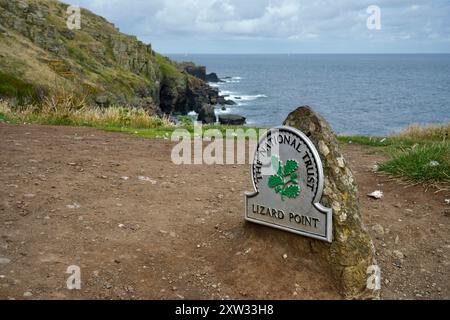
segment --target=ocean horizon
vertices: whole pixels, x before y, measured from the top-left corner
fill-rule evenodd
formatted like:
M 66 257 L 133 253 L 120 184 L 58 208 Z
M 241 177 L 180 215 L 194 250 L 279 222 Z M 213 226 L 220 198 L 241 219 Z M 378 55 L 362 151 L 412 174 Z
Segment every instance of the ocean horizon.
M 368 53 L 356 54 L 284 54 L 167 54 L 176 61 L 190 61 L 206 66 L 208 73 L 215 72 L 224 82 L 210 84 L 219 89 L 221 94 L 237 103 L 232 106 L 227 106 L 226 110 L 217 109 L 217 114 L 226 113 L 240 114 L 246 117 L 248 125 L 265 127 L 280 126 L 289 113 L 299 106 L 307 104 L 324 116 L 338 134 L 354 134 L 380 136 L 394 133 L 411 124 L 444 124 L 450 122 L 450 54 L 441 53 L 385 54 L 372 54 Z

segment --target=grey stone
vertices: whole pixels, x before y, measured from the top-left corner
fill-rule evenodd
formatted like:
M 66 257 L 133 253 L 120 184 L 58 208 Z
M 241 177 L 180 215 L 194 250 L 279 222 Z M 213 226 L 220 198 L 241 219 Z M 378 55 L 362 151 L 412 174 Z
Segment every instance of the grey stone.
M 242 116 L 233 114 L 227 114 L 223 115 L 219 115 L 219 120 L 220 124 L 225 125 L 242 125 L 246 123 L 246 118 Z
M 384 235 L 385 231 L 383 227 L 379 224 L 375 224 L 372 228 L 373 232 L 374 230 L 377 235 Z
M 107 107 L 109 103 L 109 100 L 107 96 L 105 95 L 99 95 L 95 97 L 95 102 L 101 107 Z
M 406 257 L 405 256 L 402 252 L 398 250 L 394 250 L 392 253 L 394 257 L 400 260 L 402 260 Z
M 28 291 L 27 291 L 22 295 L 25 297 L 29 297 L 33 296 L 32 292 Z
M 0 265 L 5 265 L 10 263 L 11 261 L 10 259 L 2 257 L 0 257 Z
M 301 238 L 297 241 L 308 241 L 314 253 L 323 258 L 331 268 L 331 272 L 338 283 L 340 290 L 344 297 L 351 299 L 362 298 L 371 299 L 379 297 L 379 290 L 367 290 L 368 266 L 376 265 L 374 245 L 363 223 L 359 204 L 358 191 L 352 172 L 347 165 L 340 150 L 338 141 L 329 124 L 322 117 L 307 106 L 302 106 L 289 114 L 284 124 L 298 129 L 308 136 L 316 147 L 322 160 L 325 178 L 324 189 L 321 204 L 333 208 L 333 243 L 328 243 L 313 239 Z

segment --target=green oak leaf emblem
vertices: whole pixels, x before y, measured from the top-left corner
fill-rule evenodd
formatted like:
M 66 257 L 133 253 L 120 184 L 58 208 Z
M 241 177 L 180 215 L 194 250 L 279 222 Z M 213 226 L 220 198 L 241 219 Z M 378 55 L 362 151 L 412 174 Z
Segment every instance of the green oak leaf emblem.
M 298 162 L 295 160 L 287 160 L 284 167 L 281 160 L 276 156 L 272 156 L 272 165 L 276 174 L 269 177 L 268 182 L 268 187 L 272 189 L 281 196 L 281 200 L 284 201 L 284 197 L 292 198 L 296 198 L 299 194 L 298 177 L 297 168 L 298 170 Z

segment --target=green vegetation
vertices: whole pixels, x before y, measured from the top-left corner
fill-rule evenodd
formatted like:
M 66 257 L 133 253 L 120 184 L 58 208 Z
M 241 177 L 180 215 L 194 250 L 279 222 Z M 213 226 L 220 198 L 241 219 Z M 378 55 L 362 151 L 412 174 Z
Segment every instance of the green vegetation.
M 169 137 L 175 129 L 184 129 L 192 135 L 195 133 L 194 126 L 191 118 L 187 116 L 179 116 L 180 125 L 176 126 L 166 117 L 159 117 L 148 114 L 144 109 L 132 109 L 116 106 L 112 106 L 108 108 L 100 108 L 87 105 L 85 99 L 79 98 L 73 94 L 62 93 L 52 98 L 45 98 L 41 104 L 22 107 L 13 107 L 6 101 L 0 101 L 0 120 L 15 124 L 20 123 L 32 123 L 54 125 L 62 125 L 94 127 L 102 130 L 128 133 L 139 136 L 152 138 L 157 137 Z M 240 129 L 245 130 L 250 127 L 241 126 L 203 125 L 201 131 L 214 130 L 218 130 L 225 136 L 227 129 L 235 130 Z
M 34 123 L 56 125 L 88 126 L 102 128 L 110 127 L 121 128 L 152 129 L 171 126 L 170 122 L 166 119 L 150 115 L 143 109 L 131 109 L 113 106 L 109 108 L 102 109 L 97 107 L 91 107 L 86 104 L 84 99 L 80 99 L 73 95 L 68 94 L 57 97 L 49 98 L 45 98 L 41 104 L 18 107 L 14 107 L 5 101 L 0 101 L 0 112 L 3 120 L 13 123 Z
M 380 151 L 388 156 L 388 160 L 379 166 L 379 171 L 384 172 L 411 182 L 429 184 L 450 184 L 450 123 L 446 125 L 437 125 L 424 127 L 417 125 L 413 125 L 406 128 L 397 134 L 387 137 L 341 136 L 339 140 L 345 143 L 355 143 L 378 147 Z
M 122 132 L 142 137 L 157 138 L 170 138 L 174 129 L 186 129 L 192 136 L 195 132 L 192 118 L 185 116 L 179 116 L 180 125 L 174 125 L 168 119 L 150 115 L 144 109 L 131 109 L 115 106 L 104 109 L 93 107 L 89 107 L 83 99 L 71 94 L 61 94 L 60 96 L 46 99 L 40 104 L 23 107 L 13 107 L 5 101 L 0 101 L 0 121 L 6 121 L 12 123 L 35 123 L 57 125 L 87 126 L 109 131 Z M 416 183 L 450 185 L 450 142 L 449 138 L 450 128 L 450 123 L 446 125 L 425 127 L 413 126 L 409 127 L 397 134 L 386 137 L 344 136 L 337 137 L 343 143 L 351 143 L 368 145 L 374 147 L 370 152 L 379 152 L 387 155 L 388 159 L 379 165 L 379 171 Z M 228 129 L 244 131 L 252 127 L 242 126 L 203 125 L 203 134 L 208 134 L 207 130 L 220 131 L 224 137 Z
M 0 97 L 6 97 L 10 98 L 14 97 L 17 98 L 20 103 L 24 101 L 25 98 L 34 96 L 34 89 L 32 85 L 12 75 L 4 73 L 0 71 Z
M 441 142 L 433 142 L 416 144 L 411 147 L 404 148 L 400 147 L 394 148 L 390 148 L 386 151 L 390 157 L 388 161 L 380 165 L 379 170 L 393 175 L 399 177 L 404 177 L 411 181 L 431 184 L 443 182 L 444 183 L 450 183 L 450 141 L 443 141 Z
M 176 78 L 182 76 L 182 74 L 170 60 L 162 55 L 157 53 L 155 57 L 159 65 L 161 73 L 162 73 L 165 78 L 168 77 Z
M 353 143 L 367 145 L 377 147 L 382 147 L 390 145 L 392 142 L 390 138 L 384 137 L 380 137 L 362 136 L 359 135 L 355 136 L 338 136 L 338 140 L 345 143 Z
M 27 19 L 25 15 L 16 15 L 21 9 L 20 3 L 13 2 L 9 5 L 1 1 L 0 20 L 13 15 L 17 21 L 6 23 L 5 27 L 14 32 L 14 37 L 2 37 L 0 44 L 0 98 L 14 98 L 14 104 L 34 103 L 33 94 L 41 98 L 41 88 L 48 88 L 49 94 L 57 93 L 55 86 L 62 86 L 67 90 L 76 91 L 80 94 L 87 93 L 90 101 L 94 102 L 97 98 L 107 96 L 109 103 L 145 106 L 149 108 L 158 107 L 155 102 L 162 86 L 169 97 L 166 101 L 173 101 L 185 95 L 189 87 L 196 84 L 193 76 L 183 73 L 176 62 L 151 50 L 151 46 L 140 41 L 134 36 L 130 36 L 120 32 L 116 27 L 105 19 L 86 10 L 82 10 L 82 30 L 70 31 L 66 27 L 67 5 L 59 1 L 47 0 L 32 1 L 30 4 L 35 12 L 48 12 L 43 20 Z M 34 87 L 39 91 L 34 93 Z M 52 29 L 51 33 L 45 31 Z M 90 90 L 86 91 L 87 86 Z

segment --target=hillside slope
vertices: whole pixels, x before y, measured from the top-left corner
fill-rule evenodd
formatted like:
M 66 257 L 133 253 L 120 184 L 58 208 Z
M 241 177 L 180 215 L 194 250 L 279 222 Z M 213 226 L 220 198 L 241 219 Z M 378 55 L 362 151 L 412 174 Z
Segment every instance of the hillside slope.
M 198 111 L 204 103 L 215 104 L 218 95 L 217 91 L 210 87 L 203 81 L 184 72 L 182 66 L 152 50 L 151 45 L 144 44 L 135 37 L 121 33 L 113 24 L 85 9 L 81 10 L 81 30 L 69 30 L 66 25 L 68 5 L 55 0 L 0 0 L 0 97 L 13 98 L 22 102 L 28 102 L 62 90 L 87 95 L 90 100 L 102 106 L 117 104 L 135 107 L 141 107 L 158 112 L 170 113 L 175 112 L 185 113 L 194 110 Z

